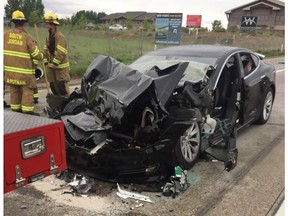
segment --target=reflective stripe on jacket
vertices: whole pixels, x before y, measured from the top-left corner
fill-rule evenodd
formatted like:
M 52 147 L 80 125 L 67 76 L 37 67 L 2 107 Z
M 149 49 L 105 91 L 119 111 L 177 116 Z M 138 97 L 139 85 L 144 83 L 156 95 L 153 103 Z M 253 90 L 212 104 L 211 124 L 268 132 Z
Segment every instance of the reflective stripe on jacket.
M 23 27 L 18 27 L 11 29 L 4 32 L 4 64 L 5 82 L 9 84 L 18 85 L 29 85 L 33 88 L 36 83 L 34 75 L 35 73 L 33 61 L 38 61 L 43 59 L 43 55 L 40 51 L 34 38 L 25 31 Z

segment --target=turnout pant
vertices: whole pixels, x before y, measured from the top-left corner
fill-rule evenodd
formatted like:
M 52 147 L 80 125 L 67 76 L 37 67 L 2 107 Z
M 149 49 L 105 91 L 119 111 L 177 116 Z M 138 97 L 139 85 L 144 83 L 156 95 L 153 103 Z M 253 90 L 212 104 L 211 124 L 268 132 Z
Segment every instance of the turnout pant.
M 50 86 L 51 90 L 54 95 L 63 96 L 69 97 L 70 93 L 69 84 L 68 85 L 68 80 L 70 80 L 70 76 L 68 72 L 64 70 L 50 69 L 49 74 L 49 78 Z
M 10 85 L 10 100 L 11 110 L 25 113 L 34 113 L 33 94 L 33 89 L 29 88 L 25 85 Z

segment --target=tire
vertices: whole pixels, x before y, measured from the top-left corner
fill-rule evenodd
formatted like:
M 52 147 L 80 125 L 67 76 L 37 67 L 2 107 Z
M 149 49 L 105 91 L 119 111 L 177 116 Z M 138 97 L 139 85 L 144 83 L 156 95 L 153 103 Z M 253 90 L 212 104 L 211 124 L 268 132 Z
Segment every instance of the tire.
M 200 128 L 197 122 L 195 122 L 189 127 L 179 139 L 175 147 L 175 152 L 176 158 L 180 167 L 187 170 L 191 169 L 198 159 L 200 153 L 201 139 L 201 133 Z
M 259 118 L 256 121 L 257 124 L 265 124 L 268 120 L 271 114 L 272 110 L 273 103 L 274 99 L 273 97 L 273 93 L 270 87 L 266 92 L 265 97 L 265 98 L 262 104 L 261 111 Z

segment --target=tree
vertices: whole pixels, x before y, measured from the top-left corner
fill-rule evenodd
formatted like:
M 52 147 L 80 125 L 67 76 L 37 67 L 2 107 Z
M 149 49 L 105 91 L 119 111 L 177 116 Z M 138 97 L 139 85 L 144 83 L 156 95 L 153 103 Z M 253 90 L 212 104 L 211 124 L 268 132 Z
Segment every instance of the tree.
M 32 24 L 37 24 L 41 23 L 41 16 L 39 10 L 38 10 L 31 12 L 31 13 L 29 17 L 29 23 Z
M 114 18 L 110 19 L 110 20 L 109 24 L 112 25 L 116 23 L 115 19 Z
M 100 19 L 105 16 L 106 16 L 106 13 L 102 12 L 98 13 L 93 11 L 88 11 L 82 10 L 77 12 L 75 13 L 77 14 L 73 14 L 71 18 L 72 24 L 73 25 L 75 25 L 80 22 L 79 21 L 81 18 L 83 22 L 84 17 L 85 18 L 87 22 L 91 22 L 95 24 L 100 23 Z
M 5 18 L 11 19 L 12 18 L 12 14 L 15 10 L 19 10 L 23 12 L 26 18 L 30 18 L 31 13 L 36 11 L 38 10 L 37 15 L 38 13 L 39 17 L 43 17 L 44 15 L 44 6 L 42 2 L 42 0 L 7 0 L 7 4 L 5 6 Z M 36 17 L 35 16 L 35 14 L 33 14 L 32 18 Z
M 130 18 L 126 21 L 126 25 L 128 29 L 133 29 L 133 22 L 131 18 Z
M 101 18 L 105 17 L 106 16 L 108 15 L 104 12 L 99 12 L 96 20 L 96 23 L 101 23 Z
M 212 24 L 212 31 L 217 32 L 225 32 L 225 28 L 224 30 L 222 23 L 221 22 L 221 20 L 214 20 Z
M 83 13 L 80 18 L 79 18 L 75 24 L 78 28 L 84 28 L 84 27 L 87 23 L 87 19 Z
M 61 26 L 67 26 L 72 24 L 70 23 L 72 23 L 70 18 L 68 17 L 64 17 L 66 18 L 59 19 L 59 24 L 60 22 Z
M 12 17 L 12 15 L 13 11 L 17 10 L 21 10 L 21 9 L 23 6 L 22 0 L 8 0 L 7 3 L 4 8 L 5 10 L 5 17 L 9 19 L 13 18 Z
M 153 24 L 149 22 L 145 19 L 143 25 L 144 29 L 147 30 L 152 30 L 154 26 L 153 25 Z

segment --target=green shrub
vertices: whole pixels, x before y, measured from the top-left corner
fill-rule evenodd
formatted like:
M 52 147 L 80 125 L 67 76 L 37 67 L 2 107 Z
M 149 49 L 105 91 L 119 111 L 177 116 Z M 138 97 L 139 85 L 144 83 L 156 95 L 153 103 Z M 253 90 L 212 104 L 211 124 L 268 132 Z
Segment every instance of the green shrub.
M 265 55 L 266 57 L 270 57 L 283 56 L 285 55 L 285 51 L 283 49 L 282 53 L 280 49 L 274 49 L 272 50 L 258 50 L 255 52 Z
M 70 68 L 70 75 L 72 79 L 75 78 L 82 77 L 86 71 L 86 70 L 89 65 L 90 64 L 72 64 Z

